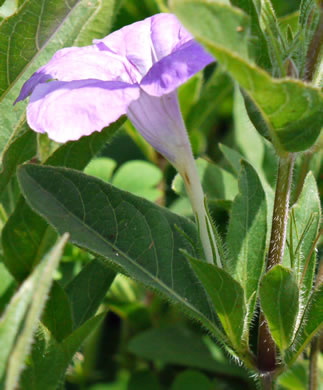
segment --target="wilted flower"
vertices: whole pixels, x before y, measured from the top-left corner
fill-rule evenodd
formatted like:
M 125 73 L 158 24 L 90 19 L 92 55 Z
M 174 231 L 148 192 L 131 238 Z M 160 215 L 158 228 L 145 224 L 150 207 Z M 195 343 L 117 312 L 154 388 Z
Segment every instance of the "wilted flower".
M 32 129 L 41 133 L 47 133 L 50 138 L 58 142 L 74 140 L 102 129 L 118 119 L 121 115 L 126 114 L 143 137 L 172 163 L 184 177 L 195 213 L 200 214 L 199 208 L 203 208 L 203 215 L 199 215 L 200 225 L 206 236 L 205 215 L 201 185 L 195 183 L 197 176 L 190 144 L 180 110 L 177 95 L 177 88 L 192 76 L 214 60 L 192 37 L 181 25 L 173 14 L 162 13 L 125 27 L 100 40 L 95 40 L 93 45 L 79 48 L 75 47 L 59 50 L 48 63 L 35 72 L 23 87 L 17 101 L 23 100 L 31 94 L 27 110 L 27 122 Z M 206 257 L 212 256 L 210 243 L 203 243 L 208 246 Z M 198 191 L 190 189 L 195 186 L 199 186 Z

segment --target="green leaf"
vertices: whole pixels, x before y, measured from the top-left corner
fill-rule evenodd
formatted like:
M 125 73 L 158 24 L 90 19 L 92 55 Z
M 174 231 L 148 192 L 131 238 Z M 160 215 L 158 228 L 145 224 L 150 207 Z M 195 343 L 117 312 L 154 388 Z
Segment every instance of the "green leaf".
M 260 294 L 261 306 L 267 320 L 270 332 L 274 340 L 282 352 L 289 347 L 294 337 L 296 320 L 299 308 L 299 291 L 294 274 L 289 270 L 280 265 L 275 265 L 270 271 L 266 273 L 261 282 L 260 289 Z
M 290 369 L 286 371 L 281 375 L 279 377 L 279 383 L 284 389 L 293 390 L 303 390 L 307 389 L 308 381 L 308 370 L 304 362 L 298 362 L 293 365 Z
M 312 289 L 317 257 L 315 250 L 310 257 L 310 252 L 318 233 L 321 217 L 321 208 L 320 197 L 315 179 L 313 173 L 309 172 L 305 179 L 302 191 L 297 201 L 291 209 L 287 234 L 287 238 L 289 241 L 289 249 L 286 247 L 285 258 L 286 265 L 286 258 L 289 258 L 288 266 L 295 269 L 298 283 L 302 282 L 301 288 L 302 292 L 302 300 L 305 304 Z M 292 228 L 292 240 L 290 235 Z M 289 257 L 291 253 L 292 258 Z M 303 277 L 304 269 L 305 272 Z
M 297 331 L 296 335 L 292 344 L 287 351 L 285 360 L 288 365 L 292 365 L 300 354 L 305 348 L 314 335 L 318 333 L 323 327 L 323 313 L 322 309 L 323 305 L 323 283 L 314 290 L 307 304 L 301 321 Z
M 1 282 L 0 287 L 0 316 L 7 305 L 10 299 L 14 293 L 17 287 L 15 281 L 2 262 L 0 260 L 0 278 Z
M 171 390 L 197 390 L 195 389 L 204 390 L 211 390 L 214 388 L 211 382 L 207 376 L 198 371 L 192 370 L 187 370 L 177 375 L 171 387 Z
M 225 338 L 214 323 L 214 313 L 207 300 L 206 295 L 179 249 L 184 248 L 188 253 L 195 255 L 196 251 L 191 242 L 187 241 L 178 230 L 182 230 L 190 238 L 194 245 L 198 245 L 197 231 L 193 223 L 143 199 L 117 189 L 106 183 L 72 170 L 33 165 L 23 165 L 18 172 L 22 189 L 31 206 L 47 219 L 59 232 L 69 230 L 72 242 L 108 260 L 110 264 L 147 286 L 159 292 L 197 319 L 221 339 Z
M 213 122 L 208 120 L 209 118 L 218 115 L 218 109 L 232 91 L 232 83 L 231 79 L 228 75 L 221 67 L 217 67 L 217 68 L 205 84 L 197 101 L 190 109 L 185 119 L 186 124 L 189 131 L 190 132 L 196 129 L 201 129 L 206 123 Z
M 313 145 L 321 131 L 323 118 L 323 95 L 319 90 L 299 80 L 273 78 L 267 73 L 252 62 L 248 57 L 249 25 L 250 21 L 247 15 L 238 9 L 215 2 L 206 2 L 199 0 L 171 0 L 171 9 L 184 24 L 238 82 L 245 92 L 250 101 L 248 112 L 251 119 L 258 131 L 267 132 L 277 149 L 292 152 L 305 150 Z
M 109 182 L 115 169 L 117 165 L 116 161 L 112 159 L 105 157 L 98 157 L 100 158 L 95 158 L 88 164 L 84 170 L 85 174 L 91 175 L 100 179 L 104 181 Z
M 17 148 L 17 144 L 11 145 L 12 140 L 23 135 L 21 127 L 28 128 L 25 124 L 25 114 L 26 102 L 21 102 L 13 108 L 13 103 L 18 96 L 23 83 L 41 66 L 45 64 L 57 50 L 63 47 L 75 45 L 78 39 L 85 39 L 101 38 L 109 32 L 112 24 L 112 11 L 117 5 L 116 0 L 70 0 L 67 4 L 66 0 L 54 0 L 49 2 L 45 0 L 30 0 L 23 3 L 15 14 L 0 23 L 0 50 L 4 55 L 4 60 L 0 60 L 0 110 L 3 114 L 0 118 L 0 161 L 4 163 L 4 159 L 10 158 L 4 155 L 4 151 L 11 156 L 11 164 L 7 173 L 14 170 L 13 157 L 14 151 L 10 151 L 11 147 Z M 27 160 L 34 150 L 35 146 L 33 143 L 30 151 L 26 149 L 20 156 L 15 154 L 15 158 L 20 160 L 14 163 L 21 163 L 23 154 Z M 101 22 L 97 22 L 100 16 Z
M 208 201 L 214 201 L 221 200 L 232 201 L 236 195 L 238 191 L 237 181 L 235 177 L 229 172 L 214 164 L 200 158 L 196 160 L 197 167 L 202 185 L 204 191 L 207 197 Z M 185 197 L 187 197 L 184 183 L 182 178 L 178 173 L 174 180 L 172 185 L 172 189 L 178 194 Z
M 73 357 L 89 334 L 94 331 L 104 318 L 104 313 L 90 319 L 77 329 L 59 344 L 44 327 L 40 327 L 37 331 L 35 341 L 30 356 L 30 360 L 25 370 L 23 371 L 20 383 L 20 390 L 56 390 L 59 384 L 63 381 L 64 375 Z
M 189 261 L 212 301 L 216 310 L 217 314 L 228 337 L 232 343 L 233 347 L 239 350 L 243 347 L 244 342 L 243 337 L 244 325 L 244 321 L 246 313 L 246 308 L 244 298 L 244 291 L 240 284 L 235 280 L 225 271 L 213 265 L 205 263 L 201 261 L 190 258 Z
M 270 57 L 272 66 L 272 74 L 276 76 L 285 76 L 286 72 L 284 64 L 284 59 L 286 48 L 284 44 L 284 39 L 281 33 L 279 23 L 270 0 L 255 0 L 254 3 L 258 14 L 260 27 L 264 33 L 264 36 L 267 42 Z
M 159 390 L 160 388 L 159 383 L 155 375 L 150 371 L 138 371 L 133 373 L 129 380 L 127 390 Z
M 60 342 L 69 335 L 72 331 L 73 327 L 72 310 L 69 298 L 63 288 L 56 282 L 54 282 L 50 292 L 49 298 L 47 302 L 41 319 L 43 324 L 48 328 L 55 339 Z
M 221 375 L 240 376 L 243 371 L 238 367 L 226 361 L 216 360 L 211 353 L 201 336 L 193 332 L 187 328 L 176 326 L 161 328 L 149 329 L 137 335 L 131 339 L 128 345 L 128 350 L 132 353 L 142 358 L 154 361 L 155 360 L 160 361 L 166 364 L 170 364 L 210 371 Z
M 6 186 L 9 182 L 11 178 L 15 173 L 16 168 L 19 164 L 24 162 L 30 159 L 36 155 L 37 149 L 36 137 L 36 133 L 30 131 L 25 121 L 22 126 L 18 128 L 11 138 L 9 142 L 3 151 L 2 162 L 0 173 L 0 193 L 4 190 Z
M 5 341 L 0 353 L 0 384 L 4 379 L 4 374 L 6 377 L 5 381 L 7 390 L 13 390 L 16 386 L 29 348 L 31 344 L 34 331 L 37 325 L 52 282 L 53 275 L 56 269 L 64 247 L 68 239 L 68 235 L 64 235 L 57 243 L 31 275 L 22 285 L 10 302 L 6 310 L 0 320 L 0 339 Z
M 251 20 L 250 24 L 251 28 L 251 34 L 252 40 L 249 49 L 250 56 L 255 59 L 256 63 L 260 66 L 268 70 L 272 69 L 271 68 L 271 64 L 269 56 L 269 52 L 267 40 L 263 30 L 261 28 L 256 6 L 254 0 L 231 0 L 232 5 L 240 8 L 247 14 L 248 14 Z
M 163 193 L 155 187 L 158 185 L 162 178 L 162 173 L 160 169 L 154 165 L 148 162 L 139 160 L 134 160 L 125 163 L 120 167 L 114 175 L 112 180 L 112 184 L 121 189 L 127 191 L 151 201 L 156 201 Z
M 244 290 L 247 302 L 253 294 L 257 292 L 259 283 L 265 264 L 267 221 L 267 217 L 266 196 L 257 174 L 250 164 L 241 159 L 241 169 L 239 177 L 239 193 L 233 203 L 229 224 L 227 238 L 227 243 L 230 261 L 228 265 L 231 274 L 242 286 Z M 253 313 L 254 307 L 248 309 Z
M 104 297 L 115 277 L 115 273 L 104 264 L 102 260 L 98 259 L 94 259 L 84 267 L 74 279 L 65 288 L 72 306 L 74 329 L 80 326 L 95 314 Z
M 47 223 L 26 204 L 25 200 L 21 197 L 14 212 L 8 220 L 2 232 L 2 242 L 4 254 L 4 262 L 11 273 L 19 282 L 25 279 L 34 265 L 38 264 L 42 256 L 46 251 L 54 242 L 56 236 L 51 228 L 49 228 Z M 81 169 L 85 168 L 91 159 L 113 136 L 126 118 L 122 118 L 100 132 L 96 132 L 75 142 L 68 142 L 60 147 L 49 157 L 45 163 L 52 166 L 61 165 Z
M 4 255 L 3 261 L 10 272 L 18 281 L 23 281 L 29 274 L 34 266 L 38 264 L 45 253 L 52 246 L 56 239 L 56 235 L 52 229 L 48 229 L 47 223 L 35 213 L 30 208 L 21 196 L 14 212 L 8 220 L 2 231 L 2 243 Z

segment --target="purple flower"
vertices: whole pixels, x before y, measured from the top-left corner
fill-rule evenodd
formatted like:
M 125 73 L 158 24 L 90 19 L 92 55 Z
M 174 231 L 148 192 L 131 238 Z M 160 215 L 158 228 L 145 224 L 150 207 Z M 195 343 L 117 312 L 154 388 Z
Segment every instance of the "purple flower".
M 192 37 L 181 25 L 173 14 L 163 13 L 146 19 L 123 28 L 100 40 L 95 40 L 93 46 L 66 48 L 58 51 L 49 62 L 32 75 L 24 85 L 16 102 L 24 99 L 31 94 L 27 110 L 27 120 L 30 127 L 37 132 L 46 133 L 53 141 L 62 142 L 78 139 L 95 131 L 100 131 L 126 113 L 137 129 L 149 143 L 173 163 L 177 163 L 180 149 L 191 149 L 180 111 L 176 91 L 177 87 L 214 60 Z
M 198 225 L 206 259 L 210 264 L 214 261 L 212 248 L 216 247 L 214 236 L 210 231 L 208 218 L 204 204 L 204 196 L 196 168 L 190 144 L 180 110 L 177 95 L 177 88 L 192 76 L 214 60 L 192 37 L 181 25 L 173 14 L 162 13 L 125 27 L 100 40 L 95 40 L 93 46 L 65 48 L 59 51 L 25 83 L 17 100 L 22 100 L 31 94 L 27 110 L 27 121 L 30 127 L 40 133 L 47 133 L 50 138 L 58 142 L 76 140 L 95 131 L 100 131 L 125 113 L 145 139 L 174 165 L 183 177 Z M 217 252 L 216 261 L 221 266 Z

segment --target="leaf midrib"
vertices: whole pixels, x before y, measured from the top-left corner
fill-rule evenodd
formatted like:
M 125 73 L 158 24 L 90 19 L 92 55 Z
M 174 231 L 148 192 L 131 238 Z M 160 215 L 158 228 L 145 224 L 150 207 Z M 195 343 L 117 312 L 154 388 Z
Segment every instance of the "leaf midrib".
M 45 192 L 47 196 L 51 197 L 59 206 L 62 209 L 71 216 L 71 218 L 84 225 L 89 231 L 100 239 L 105 244 L 122 255 L 123 257 L 147 276 L 153 280 L 156 284 L 161 286 L 164 289 L 180 303 L 194 313 L 207 324 L 209 329 L 216 335 L 219 335 L 220 340 L 227 339 L 222 333 L 202 312 L 198 311 L 196 307 L 190 304 L 173 290 L 168 287 L 165 283 L 158 279 L 139 264 L 134 261 L 125 253 L 114 245 L 108 241 L 101 235 L 91 227 L 83 222 L 79 217 L 69 211 L 53 194 L 49 192 L 39 183 L 30 176 L 25 169 L 25 172 L 33 182 L 35 186 L 39 188 L 41 191 Z M 71 183 L 75 188 L 75 184 L 63 174 L 64 178 L 71 182 Z M 124 267 L 120 265 L 121 268 L 124 269 Z M 46 215 L 42 215 L 46 218 L 47 219 Z M 142 213 L 136 208 L 140 213 Z M 153 286 L 148 286 L 151 288 Z M 140 282 L 144 284 L 146 283 Z

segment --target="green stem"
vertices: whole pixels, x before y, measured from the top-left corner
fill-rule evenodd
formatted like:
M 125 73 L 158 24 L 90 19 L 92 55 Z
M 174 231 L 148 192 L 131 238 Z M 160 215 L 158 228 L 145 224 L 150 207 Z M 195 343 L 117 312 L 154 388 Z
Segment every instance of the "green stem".
M 309 386 L 309 390 L 318 390 L 319 388 L 319 372 L 318 367 L 319 347 L 319 337 L 317 336 L 312 340 L 311 344 L 310 361 Z
M 267 267 L 267 271 L 271 269 L 274 266 L 282 262 L 285 246 L 287 225 L 288 219 L 290 194 L 292 178 L 293 168 L 295 156 L 290 154 L 285 157 L 281 157 L 279 161 L 277 180 L 273 214 L 271 236 L 268 255 Z M 263 313 L 261 312 L 259 321 L 258 340 L 258 347 L 257 366 L 260 371 L 268 374 L 277 368 L 276 353 L 276 346 L 268 328 L 267 322 Z

